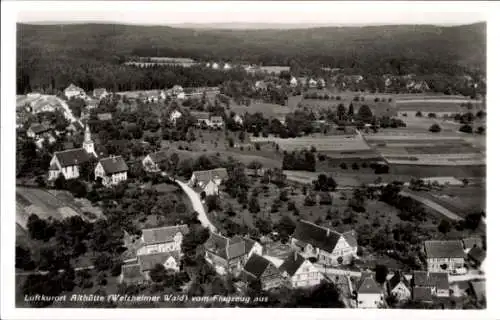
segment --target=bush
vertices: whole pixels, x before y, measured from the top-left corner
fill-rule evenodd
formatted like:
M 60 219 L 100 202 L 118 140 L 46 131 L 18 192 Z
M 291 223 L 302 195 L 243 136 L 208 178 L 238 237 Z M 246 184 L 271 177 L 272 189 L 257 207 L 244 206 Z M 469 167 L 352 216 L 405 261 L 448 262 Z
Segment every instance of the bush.
M 353 163 L 352 165 L 352 169 L 355 170 L 359 170 L 359 167 L 357 163 Z
M 472 133 L 473 131 L 473 130 L 472 126 L 471 126 L 467 124 L 460 126 L 459 132 L 460 131 L 466 133 Z
M 440 232 L 445 234 L 449 232 L 451 229 L 451 225 L 449 221 L 442 219 L 440 225 L 439 223 L 438 229 Z
M 347 169 L 347 164 L 345 163 L 341 163 L 340 165 L 340 169 L 341 168 L 345 170 Z
M 441 131 L 441 127 L 437 124 L 434 124 L 430 126 L 429 131 L 432 132 L 437 133 Z
M 423 116 L 421 111 L 417 111 L 415 115 L 417 117 L 422 117 Z

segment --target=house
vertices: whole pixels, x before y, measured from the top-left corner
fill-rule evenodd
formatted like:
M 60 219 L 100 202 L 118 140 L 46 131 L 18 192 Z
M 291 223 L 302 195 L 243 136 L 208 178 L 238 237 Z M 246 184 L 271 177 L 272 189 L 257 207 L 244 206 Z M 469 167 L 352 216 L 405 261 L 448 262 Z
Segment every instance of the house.
M 396 271 L 392 277 L 386 282 L 387 292 L 388 296 L 392 296 L 398 301 L 405 301 L 411 299 L 411 284 L 405 276 L 400 271 Z
M 206 196 L 211 195 L 217 195 L 219 192 L 219 187 L 223 181 L 228 178 L 228 174 L 226 168 L 217 168 L 217 169 L 202 171 L 197 171 L 193 172 L 192 176 L 188 183 L 192 187 L 196 188 L 201 194 L 203 191 Z
M 229 63 L 225 63 L 223 67 L 224 70 L 230 70 L 232 68 L 230 64 Z
M 44 144 L 45 142 L 51 145 L 56 142 L 56 138 L 54 136 L 51 132 L 44 132 L 35 142 L 35 143 L 38 149 L 42 149 L 44 146 Z
M 220 116 L 211 116 L 209 119 L 209 127 L 214 128 L 220 129 L 224 127 L 224 121 L 222 117 Z
M 411 283 L 414 292 L 416 288 L 428 288 L 432 296 L 441 297 L 449 297 L 449 284 L 448 273 L 444 272 L 434 272 L 418 271 L 414 271 Z
M 297 78 L 297 79 L 301 86 L 305 87 L 306 85 L 307 87 L 308 82 L 307 77 L 301 77 Z
M 356 257 L 357 249 L 357 244 L 356 235 L 354 230 L 342 233 L 336 231 L 325 227 L 320 226 L 308 221 L 300 220 L 297 224 L 294 232 L 291 237 L 291 246 L 297 250 L 307 258 L 313 258 L 317 259 L 318 263 L 329 265 L 348 264 Z
M 37 123 L 33 123 L 29 128 L 26 133 L 28 137 L 35 139 L 40 139 L 45 134 L 50 132 L 50 127 L 46 126 L 43 124 Z
M 163 266 L 167 271 L 178 272 L 180 269 L 180 254 L 176 250 L 171 252 L 161 252 L 137 256 L 135 262 L 123 265 L 121 268 L 121 273 L 119 277 L 119 282 L 129 284 L 140 284 L 151 280 L 150 275 L 150 271 L 154 269 L 158 264 Z
M 227 274 L 229 273 L 238 276 L 250 256 L 255 254 L 262 255 L 262 246 L 254 240 L 237 236 L 232 238 L 228 238 L 216 233 L 211 233 L 209 238 L 204 245 L 205 249 L 205 258 L 208 263 L 214 267 L 216 272 L 221 275 Z
M 90 161 L 91 157 L 84 148 L 78 148 L 55 152 L 51 160 L 49 170 L 49 180 L 54 180 L 58 178 L 61 173 L 66 180 L 74 179 L 79 177 L 80 175 L 81 166 L 86 163 Z
M 308 82 L 308 87 L 311 88 L 315 88 L 318 86 L 318 82 L 315 79 L 311 78 L 310 78 Z
M 54 101 L 51 101 L 41 98 L 30 103 L 31 111 L 32 113 L 37 114 L 43 112 L 55 112 L 58 108 L 59 104 Z
M 92 96 L 95 98 L 100 100 L 106 98 L 108 95 L 108 93 L 106 89 L 104 88 L 96 88 L 98 89 L 94 89 L 93 92 Z
M 266 291 L 275 288 L 280 287 L 282 283 L 282 278 L 281 274 L 279 270 L 272 262 L 260 255 L 256 254 L 252 254 L 244 266 L 241 274 L 240 275 L 243 281 L 248 284 L 252 281 L 259 281 L 261 285 L 262 290 Z
M 170 226 L 146 229 L 142 229 L 141 244 L 137 252 L 138 256 L 151 254 L 161 252 L 181 251 L 181 246 L 184 236 L 189 232 L 188 225 L 177 225 L 175 226 Z
M 432 296 L 431 288 L 427 287 L 417 287 L 413 289 L 412 294 L 412 300 L 416 302 L 418 302 L 431 303 L 433 299 L 433 294 Z
M 476 237 L 472 237 L 468 238 L 462 239 L 462 242 L 465 254 L 466 253 L 468 253 L 472 248 L 477 247 L 481 248 L 483 247 L 481 238 Z
M 220 68 L 219 64 L 214 62 L 212 65 L 212 69 L 219 69 Z
M 356 289 L 356 299 L 358 308 L 377 308 L 382 307 L 385 303 L 383 291 L 382 287 L 376 282 L 374 278 L 374 274 L 370 272 L 362 272 L 361 276 L 357 284 Z
M 98 113 L 97 116 L 98 120 L 103 121 L 108 121 L 112 120 L 112 114 L 110 113 Z
M 259 90 L 267 90 L 268 87 L 266 82 L 264 81 L 256 81 L 255 86 L 256 89 Z
M 86 96 L 86 94 L 84 90 L 83 89 L 76 86 L 72 83 L 64 90 L 64 94 L 68 99 L 75 98 L 85 98 Z
M 317 86 L 321 88 L 327 87 L 326 86 L 326 82 L 323 78 L 319 78 L 317 81 Z
M 237 115 L 234 115 L 233 120 L 235 123 L 239 125 L 243 125 L 244 121 L 243 123 L 243 118 L 239 115 L 235 114 Z
M 207 112 L 191 112 L 191 114 L 196 120 L 198 126 L 209 126 L 210 120 L 210 114 Z
M 128 167 L 124 160 L 121 156 L 111 156 L 106 158 L 100 159 L 95 168 L 94 173 L 96 179 L 101 178 L 104 186 L 115 185 L 123 181 L 127 180 Z
M 296 87 L 298 84 L 298 80 L 293 76 L 291 76 L 289 83 L 291 87 Z
M 159 151 L 157 152 L 151 153 L 146 156 L 142 161 L 142 164 L 146 172 L 157 172 L 161 170 L 160 168 L 160 164 L 168 160 L 168 158 L 167 154 L 163 151 Z
M 482 264 L 486 257 L 486 252 L 480 247 L 476 246 L 469 250 L 467 257 L 468 261 L 472 266 L 480 268 Z
M 296 250 L 290 254 L 288 256 L 280 266 L 279 269 L 284 280 L 284 284 L 292 288 L 302 288 L 315 286 L 319 284 L 324 278 L 323 274 L 307 259 L 306 259 L 300 254 Z
M 427 266 L 427 270 L 430 272 L 456 272 L 458 268 L 463 268 L 465 255 L 463 249 L 462 241 L 457 240 L 450 240 L 446 241 L 424 241 L 424 254 L 426 258 Z
M 173 124 L 175 124 L 177 120 L 178 119 L 182 117 L 182 113 L 180 111 L 176 110 L 175 110 L 171 112 L 169 119 Z

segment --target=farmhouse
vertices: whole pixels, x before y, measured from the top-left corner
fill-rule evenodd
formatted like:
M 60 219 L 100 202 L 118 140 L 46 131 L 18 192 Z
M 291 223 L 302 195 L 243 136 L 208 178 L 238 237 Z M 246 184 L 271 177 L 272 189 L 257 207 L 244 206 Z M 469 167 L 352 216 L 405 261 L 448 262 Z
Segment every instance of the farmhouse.
M 115 185 L 123 181 L 127 180 L 128 167 L 124 160 L 121 156 L 111 156 L 106 158 L 100 159 L 95 168 L 94 172 L 96 180 L 101 177 L 104 186 Z
M 86 96 L 86 95 L 85 91 L 81 88 L 78 87 L 71 83 L 64 91 L 65 96 L 69 99 L 74 98 L 85 98 Z
M 163 163 L 168 160 L 168 158 L 167 154 L 163 151 L 159 151 L 157 152 L 151 153 L 146 156 L 142 161 L 142 163 L 143 167 L 146 172 L 156 172 L 160 171 L 160 164 Z
M 151 281 L 150 275 L 150 271 L 154 269 L 158 264 L 163 266 L 167 270 L 174 272 L 178 272 L 180 269 L 180 257 L 179 252 L 174 251 L 172 252 L 161 252 L 137 256 L 136 260 L 137 262 L 130 264 L 122 265 L 122 271 L 119 278 L 119 283 L 138 284 L 147 281 Z
M 475 267 L 481 267 L 482 264 L 486 257 L 486 253 L 482 248 L 475 246 L 477 247 L 474 247 L 468 252 L 467 259 L 470 264 Z
M 449 297 L 449 285 L 448 274 L 445 272 L 436 272 L 414 271 L 411 283 L 413 290 L 413 294 L 415 297 L 415 291 L 417 288 L 417 296 L 421 296 L 423 294 L 427 295 L 427 291 L 430 292 L 431 296 L 442 297 Z M 424 289 L 418 289 L 420 288 L 426 288 Z
M 289 83 L 290 86 L 292 87 L 296 87 L 298 84 L 298 80 L 293 76 L 291 76 Z
M 96 88 L 98 89 L 94 89 L 93 92 L 92 96 L 95 98 L 100 100 L 103 99 L 108 96 L 108 93 L 106 89 L 104 88 Z
M 37 123 L 33 123 L 29 128 L 27 131 L 27 136 L 34 139 L 38 139 L 43 137 L 43 136 L 51 131 L 51 128 L 43 124 Z
M 482 242 L 480 238 L 476 237 L 472 237 L 468 238 L 462 239 L 463 246 L 464 248 L 464 252 L 467 253 L 473 248 L 476 247 L 482 248 Z
M 192 187 L 198 190 L 200 193 L 203 192 L 207 195 L 217 195 L 219 192 L 219 187 L 223 181 L 227 179 L 228 175 L 226 168 L 217 168 L 217 169 L 202 171 L 197 171 L 193 172 L 192 176 L 188 183 Z
M 177 225 L 173 226 L 169 226 L 147 229 L 142 230 L 141 244 L 137 252 L 138 256 L 162 252 L 170 252 L 174 251 L 181 252 L 181 245 L 184 237 L 188 232 L 189 230 L 187 225 Z
M 219 234 L 211 233 L 209 238 L 205 244 L 205 260 L 214 267 L 217 273 L 223 275 L 229 273 L 238 276 L 249 257 L 254 254 L 262 255 L 262 246 L 257 242 L 248 238 L 236 236 L 230 239 Z
M 411 284 L 402 273 L 401 271 L 396 271 L 392 277 L 388 280 L 386 284 L 387 288 L 387 295 L 394 297 L 398 301 L 405 301 L 411 299 Z
M 210 114 L 207 112 L 191 112 L 191 114 L 196 120 L 198 126 L 208 126 L 209 124 L 210 118 Z
M 280 266 L 279 269 L 284 279 L 284 284 L 292 288 L 301 288 L 314 286 L 319 284 L 324 277 L 318 269 L 307 259 L 306 259 L 296 251 L 292 252 Z
M 426 257 L 427 269 L 430 272 L 456 272 L 456 269 L 463 268 L 465 255 L 463 249 L 462 243 L 457 240 L 451 240 L 447 241 L 425 241 L 424 246 L 424 253 Z
M 222 117 L 220 116 L 211 116 L 209 120 L 209 127 L 213 128 L 220 129 L 224 127 L 224 121 Z
M 381 286 L 375 281 L 373 273 L 369 272 L 363 272 L 358 282 L 356 287 L 357 299 L 356 298 L 358 308 L 377 308 L 382 307 L 385 303 L 384 299 L 383 290 Z
M 280 272 L 276 266 L 272 262 L 258 254 L 252 254 L 246 263 L 242 271 L 241 276 L 242 280 L 248 284 L 253 281 L 259 281 L 261 285 L 262 290 L 268 290 L 273 288 L 280 287 L 282 282 L 282 278 Z
M 354 230 L 349 231 L 344 233 L 340 233 L 334 230 L 320 226 L 308 221 L 300 220 L 297 224 L 296 228 L 291 238 L 291 246 L 300 252 L 307 258 L 316 258 L 319 263 L 329 265 L 348 264 L 355 258 L 357 251 L 357 242 Z

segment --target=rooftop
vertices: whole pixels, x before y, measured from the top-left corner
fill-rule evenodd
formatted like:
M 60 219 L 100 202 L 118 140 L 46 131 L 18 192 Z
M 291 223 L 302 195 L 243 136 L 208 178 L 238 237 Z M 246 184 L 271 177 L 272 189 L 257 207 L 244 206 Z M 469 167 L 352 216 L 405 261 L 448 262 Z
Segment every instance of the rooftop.
M 109 156 L 111 157 L 101 159 L 99 162 L 102 166 L 106 175 L 108 175 L 123 172 L 128 170 L 128 167 L 124 159 L 120 156 Z
M 147 229 L 143 229 L 142 234 L 143 244 L 147 245 L 159 243 L 169 242 L 173 241 L 176 234 L 180 232 L 183 235 L 188 234 L 189 230 L 187 225 L 179 225 L 177 226 L 170 226 L 155 228 Z
M 425 241 L 424 245 L 427 258 L 464 258 L 464 253 L 463 249 L 462 242 L 458 240 L 450 240 L 446 241 Z

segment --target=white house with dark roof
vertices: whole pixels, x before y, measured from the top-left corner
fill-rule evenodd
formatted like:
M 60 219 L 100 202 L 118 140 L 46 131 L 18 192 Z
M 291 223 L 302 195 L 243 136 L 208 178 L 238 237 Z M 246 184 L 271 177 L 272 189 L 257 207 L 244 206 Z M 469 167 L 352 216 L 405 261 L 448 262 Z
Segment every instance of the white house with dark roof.
M 314 286 L 319 284 L 324 279 L 324 275 L 311 262 L 296 251 L 294 251 L 288 256 L 280 266 L 279 269 L 284 280 L 284 284 L 291 288 L 305 288 Z
M 208 263 L 213 266 L 218 274 L 222 275 L 230 273 L 234 275 L 239 275 L 248 258 L 254 254 L 262 255 L 262 246 L 257 242 L 251 239 L 237 236 L 232 238 L 228 238 L 216 233 L 211 233 L 209 238 L 204 245 L 205 249 L 205 258 Z
M 160 164 L 168 160 L 168 157 L 165 151 L 157 151 L 157 152 L 151 153 L 146 156 L 142 161 L 142 163 L 143 167 L 146 172 L 159 172 L 160 170 Z
M 316 258 L 318 263 L 328 265 L 349 264 L 356 256 L 358 247 L 355 230 L 341 233 L 329 228 L 320 226 L 308 221 L 300 220 L 297 224 L 294 232 L 291 237 L 291 246 L 307 258 Z
M 219 168 L 215 169 L 202 171 L 194 171 L 188 183 L 193 188 L 200 193 L 204 192 L 206 196 L 211 195 L 218 195 L 219 191 L 219 187 L 223 181 L 224 181 L 228 178 L 228 174 L 226 168 Z
M 392 296 L 398 301 L 406 301 L 410 299 L 412 294 L 410 281 L 403 275 L 401 271 L 396 271 L 392 277 L 386 282 L 387 292 L 388 296 Z
M 129 284 L 140 284 L 151 280 L 150 275 L 150 271 L 154 269 L 157 265 L 161 265 L 168 271 L 175 272 L 179 272 L 180 268 L 180 253 L 176 251 L 170 252 L 160 252 L 142 255 L 137 256 L 135 260 L 131 263 L 122 265 L 121 269 L 122 271 L 119 277 L 119 282 Z
M 109 93 L 107 91 L 105 88 L 97 88 L 93 90 L 93 97 L 100 100 L 107 97 Z
M 124 160 L 121 156 L 111 156 L 106 158 L 100 159 L 96 166 L 94 171 L 95 179 L 101 178 L 104 186 L 115 185 L 123 181 L 126 181 L 127 179 L 128 166 Z
M 26 133 L 28 137 L 35 139 L 39 139 L 39 138 L 43 137 L 43 135 L 51 131 L 51 128 L 42 124 L 38 123 L 34 123 L 32 124 L 31 124 Z
M 382 286 L 374 280 L 374 274 L 370 272 L 363 272 L 356 286 L 356 294 L 357 308 L 379 308 L 385 305 L 384 295 Z
M 174 226 L 168 226 L 155 228 L 145 229 L 142 230 L 141 244 L 140 247 L 137 251 L 138 256 L 162 252 L 172 252 L 174 251 L 181 252 L 181 245 L 184 237 L 188 232 L 189 230 L 187 225 L 178 225 Z
M 463 268 L 465 263 L 465 255 L 462 242 L 458 240 L 449 240 L 445 241 L 424 241 L 424 254 L 426 258 L 427 267 L 427 271 L 432 272 L 447 272 L 452 273 L 457 271 L 457 269 Z
M 178 110 L 173 110 L 170 114 L 169 118 L 172 123 L 175 124 L 178 119 L 182 117 L 182 113 Z
M 65 96 L 69 99 L 74 98 L 84 98 L 86 97 L 86 93 L 85 92 L 82 88 L 78 87 L 72 83 L 64 90 L 64 92 Z

